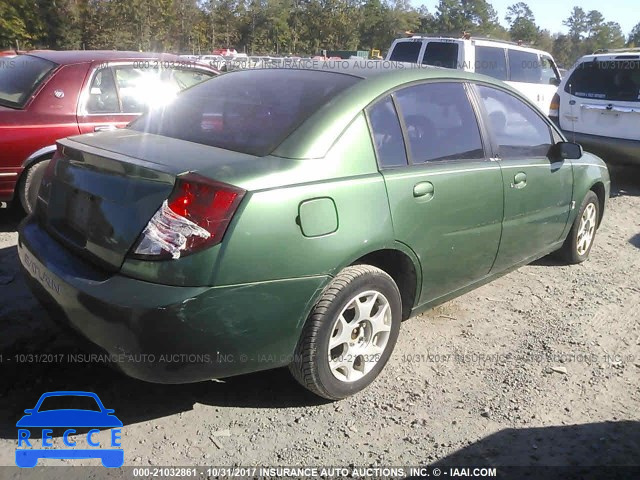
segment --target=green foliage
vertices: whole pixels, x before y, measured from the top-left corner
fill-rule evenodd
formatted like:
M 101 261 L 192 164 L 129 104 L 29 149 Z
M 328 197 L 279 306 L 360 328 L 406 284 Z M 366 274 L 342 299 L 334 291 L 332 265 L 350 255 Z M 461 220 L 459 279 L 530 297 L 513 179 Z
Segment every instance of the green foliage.
M 510 28 L 509 32 L 513 40 L 518 41 L 522 41 L 528 43 L 533 43 L 539 38 L 539 29 L 536 24 L 534 16 L 528 5 L 522 2 L 520 2 L 511 6 L 507 10 L 506 21 L 510 24 Z
M 640 23 L 638 23 L 632 30 L 629 36 L 628 43 L 627 41 L 627 46 L 632 47 L 640 47 Z
M 314 54 L 322 50 L 387 49 L 393 40 L 408 31 L 456 36 L 468 31 L 472 35 L 520 41 L 552 53 L 560 65 L 569 66 L 580 56 L 598 49 L 640 45 L 640 23 L 626 39 L 617 23 L 608 21 L 596 10 L 586 12 L 579 6 L 575 6 L 564 23 L 569 29 L 568 35 L 552 34 L 537 25 L 528 3 L 518 2 L 508 8 L 505 18 L 509 25 L 508 31 L 499 23 L 496 11 L 488 0 L 440 0 L 432 13 L 425 7 L 414 8 L 409 0 L 0 0 L 0 48 L 113 49 L 205 54 L 216 48 L 229 47 L 255 55 L 268 54 Z

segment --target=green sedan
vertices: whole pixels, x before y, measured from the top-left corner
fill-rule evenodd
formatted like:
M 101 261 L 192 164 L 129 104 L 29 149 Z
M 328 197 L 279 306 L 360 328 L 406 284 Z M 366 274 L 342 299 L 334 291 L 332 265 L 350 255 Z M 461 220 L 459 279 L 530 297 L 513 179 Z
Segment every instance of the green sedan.
M 35 212 L 21 223 L 18 251 L 28 283 L 53 317 L 71 325 L 99 347 L 128 375 L 151 382 L 172 383 L 194 382 L 286 366 L 303 386 L 327 399 L 340 399 L 366 388 L 379 374 L 391 356 L 403 320 L 552 252 L 574 264 L 588 257 L 609 196 L 610 182 L 607 168 L 599 158 L 566 141 L 560 131 L 522 95 L 498 80 L 453 70 L 378 63 L 327 62 L 312 68 L 287 68 L 232 72 L 195 86 L 161 108 L 152 110 L 125 129 L 62 139 L 41 183 Z

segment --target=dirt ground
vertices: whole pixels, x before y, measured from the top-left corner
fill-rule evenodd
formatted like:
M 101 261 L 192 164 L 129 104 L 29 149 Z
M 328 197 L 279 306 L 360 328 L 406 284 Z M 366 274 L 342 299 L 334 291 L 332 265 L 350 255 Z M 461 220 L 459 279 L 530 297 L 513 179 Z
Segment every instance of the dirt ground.
M 123 422 L 122 437 L 126 465 L 413 465 L 437 462 L 452 465 L 640 465 L 640 169 L 614 169 L 612 197 L 589 260 L 580 266 L 563 266 L 545 258 L 403 324 L 396 350 L 379 379 L 368 390 L 335 404 L 321 401 L 298 386 L 285 369 L 199 384 L 171 386 L 148 384 L 125 377 L 102 364 L 70 363 L 37 363 L 20 361 L 20 354 L 80 352 L 75 339 L 56 327 L 28 291 L 18 269 L 15 229 L 20 215 L 0 209 L 0 465 L 13 465 L 17 431 L 15 424 L 25 408 L 32 408 L 43 392 L 54 390 L 83 390 L 95 392 Z

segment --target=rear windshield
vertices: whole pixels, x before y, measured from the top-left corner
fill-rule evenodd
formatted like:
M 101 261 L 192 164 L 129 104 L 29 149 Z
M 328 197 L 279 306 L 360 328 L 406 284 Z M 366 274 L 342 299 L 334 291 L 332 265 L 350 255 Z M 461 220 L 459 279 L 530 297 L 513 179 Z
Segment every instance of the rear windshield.
M 307 118 L 335 96 L 358 81 L 357 77 L 333 72 L 289 69 L 265 69 L 241 71 L 225 74 L 187 90 L 166 106 L 152 110 L 132 123 L 129 127 L 135 130 L 184 140 L 197 143 L 260 156 L 268 155 L 274 149 Z
M 458 44 L 449 42 L 429 42 L 427 44 L 422 63 L 426 65 L 443 67 L 447 68 L 456 69 L 458 61 Z
M 640 102 L 640 60 L 635 59 L 627 60 L 595 61 L 584 62 L 578 65 L 567 82 L 565 88 L 566 92 L 578 97 L 614 101 L 623 101 Z
M 422 46 L 422 41 L 403 41 L 401 42 L 397 42 L 391 53 L 389 60 L 391 61 L 417 63 L 418 61 L 418 56 Z
M 0 58 L 0 105 L 17 108 L 22 108 L 45 78 L 57 65 L 54 63 L 41 58 L 28 55 L 19 55 L 17 56 Z

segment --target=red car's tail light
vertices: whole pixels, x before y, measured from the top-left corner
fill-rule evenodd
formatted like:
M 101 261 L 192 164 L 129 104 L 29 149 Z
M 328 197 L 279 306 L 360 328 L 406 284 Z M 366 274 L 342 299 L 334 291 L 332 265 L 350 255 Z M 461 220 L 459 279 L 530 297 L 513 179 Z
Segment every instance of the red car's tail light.
M 560 97 L 558 93 L 556 93 L 552 99 L 550 106 L 549 115 L 549 117 L 554 118 L 558 118 L 559 116 L 560 102 Z
M 133 250 L 132 258 L 162 259 L 170 256 L 175 259 L 220 243 L 229 224 L 246 191 L 227 184 L 210 180 L 195 174 L 187 174 L 177 178 L 173 192 L 153 216 L 143 231 Z

